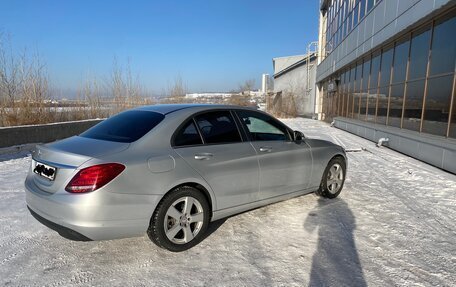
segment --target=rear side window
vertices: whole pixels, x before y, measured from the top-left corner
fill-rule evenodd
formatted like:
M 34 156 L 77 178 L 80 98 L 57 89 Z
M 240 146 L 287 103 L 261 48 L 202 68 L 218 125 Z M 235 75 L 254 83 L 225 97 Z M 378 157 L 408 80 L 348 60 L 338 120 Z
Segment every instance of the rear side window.
M 181 146 L 196 145 L 201 144 L 203 143 L 194 123 L 193 120 L 190 120 L 179 130 L 174 139 L 174 146 Z
M 213 112 L 210 112 L 198 115 L 195 119 L 203 137 L 206 144 L 224 143 L 228 143 L 241 142 L 242 140 L 236 125 L 232 117 L 230 112 L 226 111 L 217 111 Z
M 165 116 L 156 112 L 142 111 L 127 111 L 109 118 L 103 121 L 81 134 L 79 135 L 82 137 L 109 141 L 129 143 L 136 141 L 142 137 L 151 130 L 163 120 Z

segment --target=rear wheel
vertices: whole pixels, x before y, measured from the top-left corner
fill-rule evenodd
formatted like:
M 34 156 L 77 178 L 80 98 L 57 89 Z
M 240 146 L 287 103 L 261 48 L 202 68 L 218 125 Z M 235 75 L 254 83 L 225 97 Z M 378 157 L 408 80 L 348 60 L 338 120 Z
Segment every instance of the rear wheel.
M 147 232 L 150 239 L 159 246 L 174 252 L 178 252 L 186 250 L 198 244 L 202 239 L 209 223 L 209 213 L 210 211 L 208 203 L 204 195 L 197 189 L 190 187 L 180 187 L 164 197 L 156 209 L 153 215 Z
M 346 165 L 345 160 L 341 157 L 335 157 L 329 162 L 324 172 L 319 189 L 316 193 L 321 196 L 327 198 L 333 198 L 337 197 L 340 193 L 343 187 L 345 181 L 346 169 Z

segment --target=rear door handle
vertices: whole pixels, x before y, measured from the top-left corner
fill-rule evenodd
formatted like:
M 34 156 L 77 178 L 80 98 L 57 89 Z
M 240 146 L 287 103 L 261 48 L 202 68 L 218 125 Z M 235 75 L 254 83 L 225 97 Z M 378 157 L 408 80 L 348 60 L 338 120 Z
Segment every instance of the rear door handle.
M 194 158 L 196 159 L 194 160 L 208 160 L 212 158 L 213 156 L 213 154 L 209 153 L 197 153 L 199 154 L 195 154 Z
M 259 148 L 260 152 L 270 152 L 272 151 L 272 147 L 266 146 L 262 147 Z

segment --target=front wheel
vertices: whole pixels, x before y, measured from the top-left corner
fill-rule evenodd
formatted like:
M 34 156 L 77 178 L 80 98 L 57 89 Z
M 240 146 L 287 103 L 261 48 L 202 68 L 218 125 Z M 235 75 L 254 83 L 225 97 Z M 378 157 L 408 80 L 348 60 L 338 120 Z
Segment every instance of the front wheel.
M 327 198 L 336 198 L 340 193 L 343 187 L 345 181 L 346 169 L 346 165 L 345 160 L 341 157 L 335 157 L 329 162 L 324 172 L 319 189 L 316 193 L 321 196 Z
M 197 189 L 190 187 L 182 187 L 173 191 L 169 194 L 165 196 L 157 207 L 153 215 L 147 232 L 150 239 L 160 247 L 167 249 L 174 252 L 178 252 L 186 250 L 199 243 L 202 239 L 209 223 L 209 213 L 210 211 L 208 203 L 204 195 Z

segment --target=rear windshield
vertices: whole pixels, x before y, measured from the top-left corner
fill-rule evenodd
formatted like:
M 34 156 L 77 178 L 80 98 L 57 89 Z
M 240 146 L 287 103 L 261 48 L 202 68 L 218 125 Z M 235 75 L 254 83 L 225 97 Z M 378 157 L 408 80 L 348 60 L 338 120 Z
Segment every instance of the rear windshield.
M 158 113 L 147 111 L 126 111 L 103 121 L 81 134 L 79 135 L 83 137 L 101 140 L 130 143 L 139 139 L 152 129 L 163 120 L 165 116 Z

